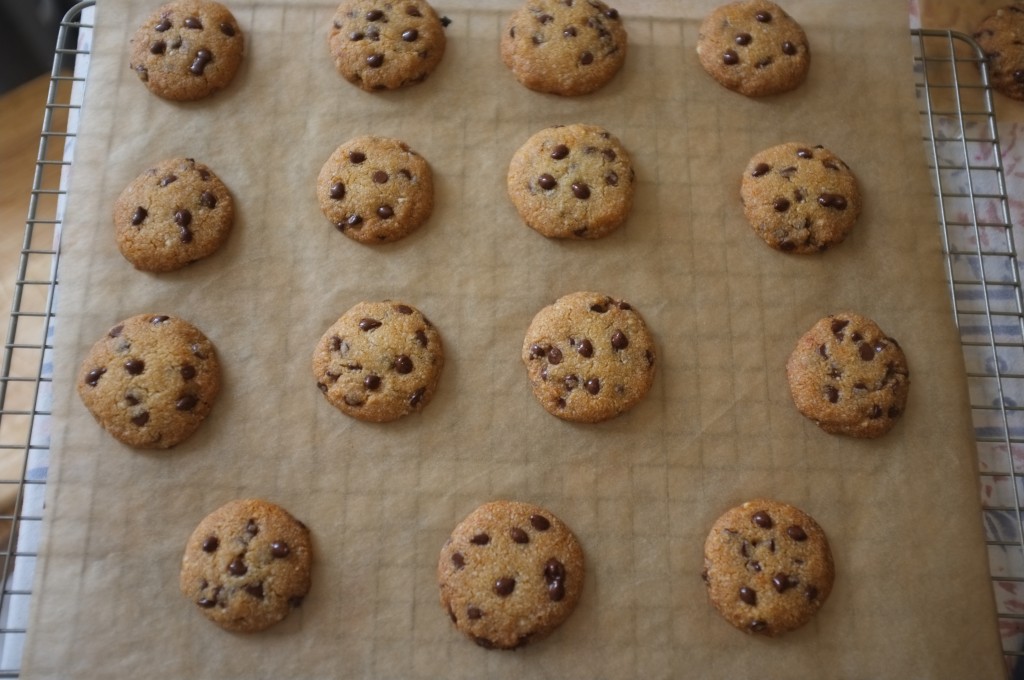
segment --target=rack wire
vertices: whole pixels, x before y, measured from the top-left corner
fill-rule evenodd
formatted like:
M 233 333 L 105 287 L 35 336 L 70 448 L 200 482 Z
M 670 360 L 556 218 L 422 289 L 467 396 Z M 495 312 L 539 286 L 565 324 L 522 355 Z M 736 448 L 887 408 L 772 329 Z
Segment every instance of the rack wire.
M 1017 672 L 1024 652 L 1024 562 L 1024 519 L 1021 502 L 1024 497 L 1024 326 L 1020 266 L 1014 244 L 1014 232 L 992 93 L 984 52 L 969 36 L 952 31 L 914 30 L 916 86 L 928 158 L 937 197 L 950 292 L 966 364 L 979 466 L 979 481 L 991 579 L 997 606 L 998 623 L 1008 672 Z
M 952 302 L 966 363 L 979 465 L 979 479 L 991 577 L 1008 672 L 1013 673 L 1024 653 L 1024 343 L 1024 305 L 1007 188 L 992 96 L 983 52 L 970 37 L 955 32 L 914 29 L 912 33 L 917 94 L 924 131 L 923 138 L 936 192 Z M 52 72 L 0 375 L 0 496 L 11 507 L 0 511 L 0 556 L 4 577 L 0 600 L 0 678 L 19 678 L 28 620 L 49 457 L 50 388 L 52 381 L 52 348 L 66 173 L 71 164 L 87 64 L 95 0 L 87 0 L 70 9 L 61 24 Z M 77 45 L 66 46 L 77 35 Z

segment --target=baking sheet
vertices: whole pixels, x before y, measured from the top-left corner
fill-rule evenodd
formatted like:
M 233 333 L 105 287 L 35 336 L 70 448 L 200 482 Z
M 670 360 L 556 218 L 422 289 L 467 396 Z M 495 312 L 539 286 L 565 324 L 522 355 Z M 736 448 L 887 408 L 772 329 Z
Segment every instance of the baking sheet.
M 269 677 L 718 677 L 1001 677 L 1001 663 L 983 547 L 962 358 L 951 316 L 931 190 L 921 154 L 904 5 L 877 0 L 848 13 L 840 2 L 787 2 L 810 36 L 814 57 L 810 80 L 793 95 L 750 101 L 714 85 L 696 64 L 696 26 L 714 2 L 619 5 L 631 40 L 626 67 L 608 87 L 583 99 L 560 99 L 522 90 L 500 64 L 496 46 L 504 16 L 516 3 L 437 3 L 451 21 L 446 59 L 427 83 L 398 93 L 364 94 L 334 74 L 323 40 L 334 6 L 281 1 L 230 4 L 249 38 L 246 64 L 231 88 L 206 102 L 183 105 L 153 99 L 127 68 L 126 41 L 152 4 L 110 0 L 98 8 L 94 51 L 62 247 L 55 377 L 53 468 L 23 677 Z M 438 551 L 454 524 L 481 502 L 504 496 L 544 504 L 574 527 L 587 552 L 589 572 L 580 608 L 553 637 L 511 654 L 480 649 L 454 631 L 438 602 L 434 574 Z M 147 311 L 184 315 L 205 330 L 220 349 L 226 386 L 209 422 L 190 441 L 167 453 L 136 452 L 116 444 L 95 425 L 74 394 L 73 375 L 86 348 L 121 318 Z M 839 577 L 829 602 L 809 626 L 775 641 L 733 631 L 706 603 L 699 573 L 707 528 L 725 508 L 757 494 L 795 502 L 816 517 L 832 539 Z M 261 496 L 284 505 L 312 527 L 316 550 L 313 588 L 303 607 L 278 626 L 254 637 L 224 633 L 198 615 L 177 591 L 178 562 L 187 536 L 206 512 L 238 496 Z M 585 288 L 626 298 L 644 314 L 659 344 L 659 373 L 650 396 L 628 415 L 597 426 L 571 425 L 547 415 L 532 399 L 518 352 L 533 313 L 562 294 Z M 430 315 L 444 337 L 448 359 L 438 394 L 422 415 L 382 426 L 349 420 L 324 402 L 309 372 L 311 350 L 327 325 L 359 299 L 402 298 Z M 504 174 L 510 154 L 537 128 L 565 122 L 594 122 L 615 132 L 634 156 L 640 185 L 628 224 L 605 240 L 583 243 L 549 242 L 522 225 L 505 197 Z M 828 436 L 793 411 L 783 367 L 795 339 L 819 317 L 846 308 L 872 315 L 907 350 L 913 384 L 907 414 L 883 440 L 862 442 Z M 738 199 L 739 175 L 751 154 L 791 139 L 828 145 L 854 168 L 865 191 L 865 213 L 849 241 L 820 257 L 796 258 L 769 251 L 744 223 Z M 170 155 L 190 155 L 210 165 L 231 188 L 239 208 L 236 228 L 224 251 L 177 274 L 154 276 L 133 271 L 114 249 L 109 207 L 125 184 L 154 161 Z M 427 226 L 399 243 L 372 249 L 341 237 L 319 214 L 313 186 L 321 163 L 341 141 L 366 132 L 401 137 L 432 162 L 438 206 Z

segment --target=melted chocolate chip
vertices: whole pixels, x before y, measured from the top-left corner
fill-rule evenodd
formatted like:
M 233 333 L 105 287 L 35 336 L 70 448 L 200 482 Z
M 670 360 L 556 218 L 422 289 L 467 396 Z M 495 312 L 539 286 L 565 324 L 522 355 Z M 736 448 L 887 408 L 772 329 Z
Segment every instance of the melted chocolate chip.
M 755 19 L 759 22 L 764 23 L 768 23 L 772 21 L 772 16 L 769 12 L 765 11 L 758 11 L 755 15 Z
M 841 319 L 834 319 L 831 324 L 831 328 L 832 332 L 839 340 L 843 340 L 843 330 L 849 325 L 849 320 Z
M 145 369 L 145 361 L 138 359 L 129 359 L 124 365 L 125 370 L 131 375 L 140 375 Z
M 382 10 L 376 9 L 368 11 L 365 15 L 366 21 L 378 21 L 383 18 L 384 14 Z
M 231 575 L 238 576 L 242 576 L 246 574 L 248 570 L 241 556 L 237 556 L 228 564 L 227 570 Z
M 264 599 L 264 591 L 262 583 L 258 583 L 253 585 L 248 585 L 244 587 L 244 591 L 251 596 L 255 598 L 260 600 Z
M 349 161 L 354 164 L 359 164 L 363 163 L 366 159 L 365 153 L 358 151 L 354 151 L 349 153 Z
M 580 64 L 585 65 L 589 65 L 593 63 L 594 59 L 594 55 L 588 51 L 584 51 L 580 56 Z
M 402 32 L 401 37 L 403 41 L 408 42 L 414 42 L 419 38 L 417 29 L 409 29 Z
M 204 27 L 203 26 L 199 18 L 192 16 L 185 18 L 184 23 L 185 28 L 200 30 Z
M 760 177 L 768 173 L 771 169 L 769 165 L 765 163 L 759 163 L 752 169 L 751 176 L 755 177 Z
M 382 205 L 377 208 L 376 212 L 379 218 L 384 219 L 391 219 L 394 215 L 394 210 L 391 206 L 387 205 Z
M 473 536 L 470 540 L 471 543 L 475 545 L 482 546 L 489 544 L 490 540 L 490 536 L 486 533 L 481 533 Z
M 215 552 L 219 546 L 219 539 L 214 536 L 209 536 L 203 541 L 202 546 L 202 551 L 209 553 Z
M 173 174 L 168 175 L 160 179 L 159 186 L 163 188 L 176 181 L 177 181 L 178 177 Z
M 560 351 L 557 347 L 553 347 L 548 350 L 547 356 L 549 364 L 555 365 L 560 364 L 563 358 L 561 350 Z
M 740 60 L 738 54 L 734 50 L 730 49 L 724 52 L 722 56 L 722 60 L 723 64 L 729 66 L 738 64 Z
M 407 374 L 413 371 L 413 363 L 410 357 L 406 355 L 400 355 L 394 359 L 394 369 L 400 374 Z
M 559 160 L 566 158 L 569 154 L 570 150 L 565 144 L 560 144 L 555 146 L 552 150 L 550 155 L 552 159 Z
M 737 45 L 744 46 L 749 44 L 752 40 L 752 36 L 748 33 L 744 33 L 736 34 L 734 40 Z
M 330 187 L 329 192 L 330 198 L 334 200 L 340 200 L 344 198 L 346 193 L 346 187 L 341 181 L 333 183 Z
M 593 353 L 593 346 L 591 342 L 587 339 L 583 339 L 577 346 L 577 350 L 580 355 L 586 358 L 592 357 Z
M 789 56 L 793 56 L 797 54 L 798 50 L 796 46 L 790 41 L 786 41 L 782 43 L 781 49 L 783 53 Z
M 158 32 L 164 32 L 171 28 L 172 25 L 168 17 L 164 17 L 154 26 L 154 30 Z
M 545 190 L 549 190 L 553 189 L 557 186 L 557 182 L 551 174 L 545 173 L 539 176 L 537 182 L 541 189 Z
M 153 43 L 150 47 L 150 53 L 156 55 L 164 54 L 166 50 L 167 45 L 165 41 L 161 40 Z
M 841 211 L 845 210 L 848 204 L 846 198 L 838 194 L 824 193 L 818 197 L 818 204 L 823 207 L 830 208 Z
M 365 388 L 371 391 L 375 391 L 380 388 L 381 384 L 381 379 L 378 375 L 371 374 L 364 377 L 363 384 Z
M 529 520 L 534 529 L 541 531 L 547 531 L 550 527 L 550 521 L 542 515 L 535 514 L 530 516 Z
M 564 599 L 565 591 L 566 570 L 563 564 L 555 558 L 551 558 L 546 563 L 543 572 L 548 593 L 549 599 L 556 602 Z
M 198 403 L 198 398 L 193 395 L 188 394 L 180 396 L 175 405 L 178 411 L 192 411 Z
M 784 593 L 785 591 L 798 585 L 799 581 L 784 573 L 778 573 L 772 577 L 772 583 L 778 593 Z
M 235 27 L 226 22 L 223 22 L 218 25 L 220 30 L 225 36 L 234 37 L 236 33 Z
M 483 612 L 477 607 L 471 606 L 467 608 L 466 614 L 468 619 L 473 620 L 478 620 L 483 617 Z
M 290 553 L 290 547 L 285 541 L 274 541 L 270 547 L 272 557 L 280 559 L 287 557 Z
M 364 318 L 359 321 L 358 326 L 362 331 L 370 331 L 375 329 L 381 326 L 383 323 L 375 319 L 369 318 Z
M 192 63 L 189 68 L 190 72 L 195 75 L 203 75 L 206 67 L 213 59 L 212 53 L 208 50 L 200 49 L 197 53 Z
M 865 361 L 870 361 L 874 359 L 875 355 L 875 348 L 867 343 L 863 343 L 859 345 L 858 350 L 860 358 Z
M 518 527 L 512 527 L 509 532 L 510 536 L 515 543 L 520 544 L 525 544 L 529 543 L 529 536 L 526 531 Z
M 200 199 L 200 205 L 206 208 L 210 209 L 214 209 L 217 204 L 217 200 L 215 195 L 212 192 L 206 191 L 201 194 Z
M 453 565 L 457 570 L 461 570 L 465 565 L 465 558 L 460 552 L 456 552 L 452 554 L 451 559 Z
M 837 388 L 830 385 L 825 387 L 826 396 L 829 402 L 833 404 L 837 403 L 839 399 L 840 394 Z
M 778 212 L 786 212 L 791 207 L 791 203 L 788 199 L 781 197 L 774 199 L 773 208 Z
M 800 542 L 805 541 L 808 537 L 804 529 L 798 525 L 792 525 L 787 528 L 786 532 L 789 537 L 795 541 Z
M 744 586 L 739 589 L 739 599 L 750 606 L 756 606 L 757 602 L 757 595 L 755 589 Z
M 592 395 L 596 395 L 600 392 L 601 386 L 600 382 L 598 378 L 589 378 L 584 384 L 585 389 Z
M 86 376 L 85 381 L 89 386 L 95 387 L 102 376 L 102 375 L 106 373 L 106 368 L 97 368 L 91 370 Z
M 612 335 L 610 341 L 614 350 L 622 350 L 628 347 L 629 343 L 628 337 L 620 330 L 616 330 Z
M 375 183 L 381 184 L 386 183 L 389 179 L 388 173 L 382 170 L 377 170 L 371 175 L 372 179 Z
M 494 584 L 494 592 L 501 597 L 506 597 L 512 594 L 516 585 L 515 579 L 511 577 L 501 577 L 496 580 Z
M 379 68 L 383 65 L 384 61 L 384 55 L 380 53 L 375 53 L 366 57 L 366 64 L 371 68 Z

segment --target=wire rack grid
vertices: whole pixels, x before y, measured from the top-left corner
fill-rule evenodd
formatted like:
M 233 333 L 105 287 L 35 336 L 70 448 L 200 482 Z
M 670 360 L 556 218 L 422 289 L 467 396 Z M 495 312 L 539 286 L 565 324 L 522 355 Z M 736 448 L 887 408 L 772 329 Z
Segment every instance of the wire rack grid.
M 1013 674 L 1024 651 L 1024 309 L 1005 173 L 984 54 L 968 36 L 954 32 L 914 29 L 912 33 L 917 91 L 926 153 L 935 186 L 951 296 L 966 363 L 979 465 L 979 478 L 991 576 L 1008 671 Z M 95 0 L 87 0 L 70 9 L 61 25 L 50 83 L 9 324 L 0 371 L 0 496 L 7 491 L 14 508 L 0 513 L 0 558 L 5 576 L 0 603 L 0 678 L 19 678 L 41 525 L 49 452 L 50 386 L 52 382 L 52 341 L 64 194 L 84 90 L 84 81 Z M 77 46 L 65 47 L 76 36 Z

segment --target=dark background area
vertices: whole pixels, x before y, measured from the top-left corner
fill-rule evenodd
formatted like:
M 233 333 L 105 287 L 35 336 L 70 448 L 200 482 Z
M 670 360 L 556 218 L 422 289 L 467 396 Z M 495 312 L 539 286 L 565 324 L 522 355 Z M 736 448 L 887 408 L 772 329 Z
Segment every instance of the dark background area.
M 52 67 L 60 22 L 67 10 L 76 4 L 76 0 L 0 0 L 0 93 L 6 92 L 35 77 L 49 73 Z

